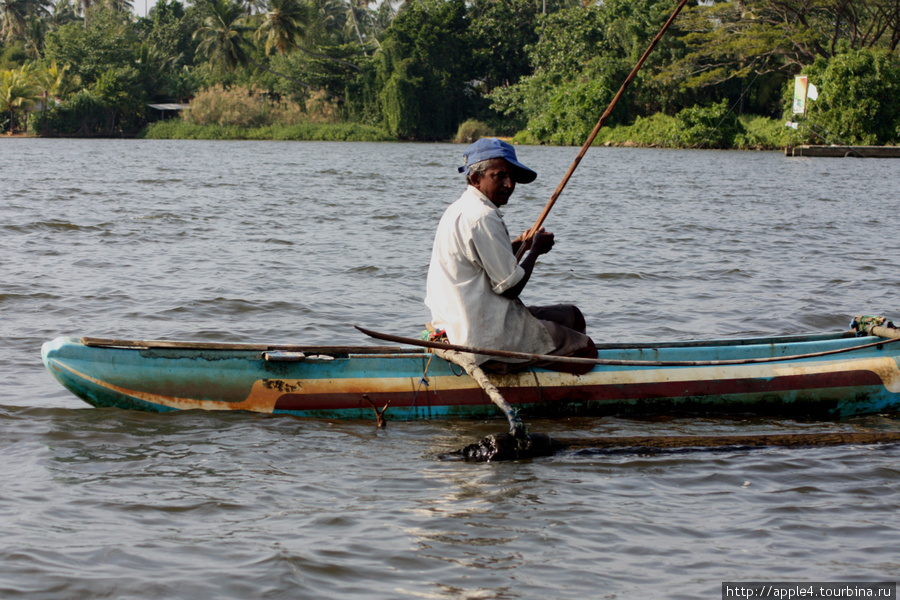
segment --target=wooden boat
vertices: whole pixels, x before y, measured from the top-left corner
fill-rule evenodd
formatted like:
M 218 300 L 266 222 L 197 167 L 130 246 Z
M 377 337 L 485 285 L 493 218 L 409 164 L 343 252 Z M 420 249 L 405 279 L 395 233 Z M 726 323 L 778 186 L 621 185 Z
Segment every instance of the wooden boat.
M 343 347 L 112 340 L 62 337 L 43 345 L 42 356 L 47 369 L 70 391 L 93 406 L 161 412 L 177 410 L 237 410 L 320 418 L 375 418 L 375 407 L 389 406 L 387 420 L 502 416 L 479 386 L 458 367 L 421 348 L 373 346 Z M 512 375 L 491 375 L 491 379 L 511 405 L 525 418 L 577 415 L 637 415 L 691 413 L 748 413 L 815 419 L 829 419 L 900 410 L 900 344 L 883 336 L 858 337 L 851 331 L 837 333 L 728 340 L 600 345 L 597 365 L 585 376 L 535 369 Z

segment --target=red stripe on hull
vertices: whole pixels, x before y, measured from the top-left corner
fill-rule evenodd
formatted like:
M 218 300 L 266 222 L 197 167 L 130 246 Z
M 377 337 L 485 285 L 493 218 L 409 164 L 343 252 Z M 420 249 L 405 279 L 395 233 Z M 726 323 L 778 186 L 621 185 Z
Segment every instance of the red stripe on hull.
M 339 392 L 332 394 L 325 393 L 307 394 L 288 393 L 280 396 L 274 406 L 274 411 L 309 411 L 371 408 L 371 403 L 362 396 L 368 397 L 379 409 L 389 402 L 391 407 L 409 407 L 414 405 L 418 407 L 437 406 L 467 406 L 491 403 L 479 388 L 474 389 L 445 391 L 438 393 L 421 391 L 417 394 L 413 392 L 375 392 L 363 394 Z
M 526 404 L 574 402 L 604 402 L 676 398 L 716 397 L 734 395 L 761 395 L 800 391 L 879 386 L 884 384 L 876 372 L 864 370 L 776 377 L 718 380 L 656 382 L 629 384 L 499 388 L 509 404 Z M 379 408 L 389 401 L 392 407 L 467 406 L 490 404 L 490 400 L 479 388 L 428 392 L 386 392 L 365 394 Z M 359 393 L 336 392 L 311 394 L 288 393 L 279 397 L 274 407 L 275 411 L 309 411 L 369 408 L 371 404 Z
M 756 394 L 774 394 L 807 390 L 817 390 L 856 387 L 883 386 L 881 378 L 870 370 L 783 376 L 772 378 L 761 378 L 663 382 L 609 385 L 599 385 L 570 388 L 555 387 L 542 389 L 545 401 L 568 401 L 577 400 L 592 401 L 635 400 Z

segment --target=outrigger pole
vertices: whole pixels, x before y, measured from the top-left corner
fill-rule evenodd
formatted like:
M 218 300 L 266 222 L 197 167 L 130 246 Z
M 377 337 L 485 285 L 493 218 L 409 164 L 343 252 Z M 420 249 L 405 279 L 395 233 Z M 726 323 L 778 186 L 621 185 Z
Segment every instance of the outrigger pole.
M 558 198 L 607 119 L 623 94 L 671 24 L 686 4 L 688 0 L 682 0 L 658 33 L 626 79 L 593 129 L 573 162 L 554 192 L 535 223 L 526 236 L 526 240 L 531 239 L 538 231 Z M 517 259 L 521 259 L 526 249 L 526 244 L 522 243 L 517 254 Z

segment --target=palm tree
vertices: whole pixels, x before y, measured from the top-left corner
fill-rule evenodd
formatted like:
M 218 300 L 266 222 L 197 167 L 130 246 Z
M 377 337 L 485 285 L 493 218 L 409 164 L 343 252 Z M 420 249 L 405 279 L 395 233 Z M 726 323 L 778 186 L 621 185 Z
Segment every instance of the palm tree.
M 247 16 L 243 14 L 243 7 L 231 0 L 213 0 L 209 5 L 212 14 L 205 19 L 202 26 L 196 30 L 193 37 L 201 40 L 196 52 L 207 56 L 211 65 L 222 70 L 233 70 L 239 66 L 251 64 L 257 68 L 297 83 L 311 90 L 316 90 L 317 88 L 305 82 L 276 71 L 255 61 L 244 47 L 243 32 L 249 29 L 244 25 Z M 305 49 L 304 52 L 345 63 L 358 69 L 355 65 L 342 60 L 315 54 Z
M 275 48 L 282 56 L 289 48 L 297 46 L 297 41 L 305 36 L 310 18 L 309 6 L 299 0 L 269 0 L 268 9 L 256 33 L 257 40 L 264 36 L 266 37 L 265 48 L 266 56 Z
M 132 0 L 105 0 L 106 6 L 115 12 L 124 13 L 133 11 L 134 6 Z
M 47 0 L 0 0 L 0 19 L 2 19 L 2 28 L 0 28 L 0 37 L 7 41 L 14 39 L 24 39 L 28 24 L 29 16 L 42 16 L 49 14 L 47 8 Z
M 54 60 L 48 67 L 43 68 L 35 66 L 29 69 L 29 74 L 40 95 L 44 98 L 45 106 L 50 98 L 57 99 L 64 98 L 81 87 L 81 78 L 77 75 L 68 75 L 69 64 L 59 67 Z
M 83 19 L 83 26 L 88 29 L 91 10 L 95 3 L 93 0 L 75 0 L 75 4 L 76 14 L 81 16 Z
M 10 133 L 15 133 L 16 110 L 24 110 L 33 107 L 38 97 L 38 92 L 26 73 L 20 70 L 0 71 L 0 112 L 9 112 L 10 118 Z
M 58 0 L 54 5 L 51 13 L 49 17 L 50 27 L 53 29 L 57 29 L 64 24 L 78 20 L 77 12 L 80 5 L 73 4 L 71 0 Z
M 27 21 L 27 2 L 22 0 L 0 0 L 0 19 L 2 19 L 2 29 L 0 29 L 0 35 L 6 42 L 23 36 Z
M 300 0 L 269 0 L 269 8 L 264 17 L 264 21 L 257 30 L 257 39 L 264 35 L 266 36 L 266 55 L 270 53 L 272 47 L 276 47 L 281 55 L 289 50 L 296 49 L 313 57 L 338 62 L 352 68 L 359 70 L 358 66 L 341 59 L 314 52 L 306 48 L 302 41 L 312 42 L 318 35 L 317 13 L 318 9 L 313 4 L 304 3 Z
M 342 0 L 309 0 L 312 8 L 315 12 L 315 16 L 311 23 L 311 27 L 307 36 L 318 43 L 325 41 L 340 43 L 344 40 L 335 40 L 335 32 L 343 32 L 345 27 L 347 14 Z
M 381 45 L 378 39 L 378 25 L 374 11 L 369 9 L 369 5 L 375 3 L 375 0 L 349 0 L 352 2 L 357 2 L 362 10 L 363 10 L 368 17 L 372 33 L 372 38 L 375 42 L 376 46 L 380 49 Z M 393 11 L 390 0 L 384 0 L 384 1 L 393 15 Z
M 363 52 L 367 55 L 365 48 L 365 42 L 360 29 L 359 21 L 357 14 L 358 3 L 353 0 L 348 0 L 346 4 L 346 8 L 349 19 L 348 20 L 352 25 L 360 46 L 363 48 Z
M 244 9 L 248 17 L 261 12 L 265 9 L 266 5 L 266 0 L 238 0 L 238 2 L 244 4 Z
M 144 88 L 149 91 L 154 98 L 172 96 L 172 88 L 176 88 L 177 74 L 176 65 L 182 58 L 182 54 L 170 55 L 160 50 L 156 45 L 145 42 L 141 42 L 135 45 L 135 64 L 144 81 Z
M 27 54 L 34 60 L 40 60 L 43 55 L 44 40 L 48 25 L 47 20 L 35 15 L 29 18 L 26 29 L 24 33 L 25 43 L 24 48 Z
M 80 0 L 78 7 L 78 13 L 84 17 L 85 28 L 87 26 L 88 14 L 90 8 L 92 4 L 91 0 Z
M 212 14 L 205 19 L 202 26 L 196 30 L 193 37 L 201 40 L 196 52 L 207 56 L 211 65 L 222 70 L 233 70 L 239 66 L 251 64 L 258 68 L 293 81 L 312 90 L 317 89 L 307 83 L 276 72 L 253 60 L 244 47 L 243 32 L 249 29 L 244 25 L 246 18 L 242 6 L 230 0 L 213 0 L 209 5 Z
M 247 64 L 250 58 L 243 46 L 243 32 L 247 30 L 244 24 L 246 17 L 242 6 L 230 0 L 213 0 L 208 4 L 211 14 L 205 18 L 202 25 L 194 33 L 193 38 L 201 40 L 196 51 L 206 56 L 212 66 L 217 67 L 222 70 L 234 70 L 237 66 Z

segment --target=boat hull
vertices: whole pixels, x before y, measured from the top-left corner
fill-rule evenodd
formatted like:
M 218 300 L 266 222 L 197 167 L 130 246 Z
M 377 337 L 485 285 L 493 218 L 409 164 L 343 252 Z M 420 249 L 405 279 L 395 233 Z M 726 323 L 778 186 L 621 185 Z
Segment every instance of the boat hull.
M 59 338 L 42 346 L 42 357 L 47 368 L 67 389 L 93 406 L 164 412 L 176 410 L 235 410 L 320 418 L 375 418 L 373 407 L 389 406 L 386 417 L 399 420 L 497 416 L 499 412 L 474 381 L 459 368 L 425 351 L 339 347 L 297 348 L 247 345 L 97 341 L 88 344 L 77 338 Z M 536 369 L 519 374 L 490 376 L 507 401 L 526 417 L 633 415 L 700 413 L 749 413 L 813 419 L 831 419 L 900 410 L 900 344 L 872 343 L 880 338 L 856 338 L 846 334 L 662 344 L 605 345 L 600 348 L 600 359 L 638 361 L 639 365 L 599 365 L 583 376 Z M 702 363 L 679 366 L 658 366 L 655 362 L 690 361 Z M 753 361 L 796 356 L 808 357 L 766 362 Z M 842 353 L 824 356 L 807 356 L 837 350 Z

